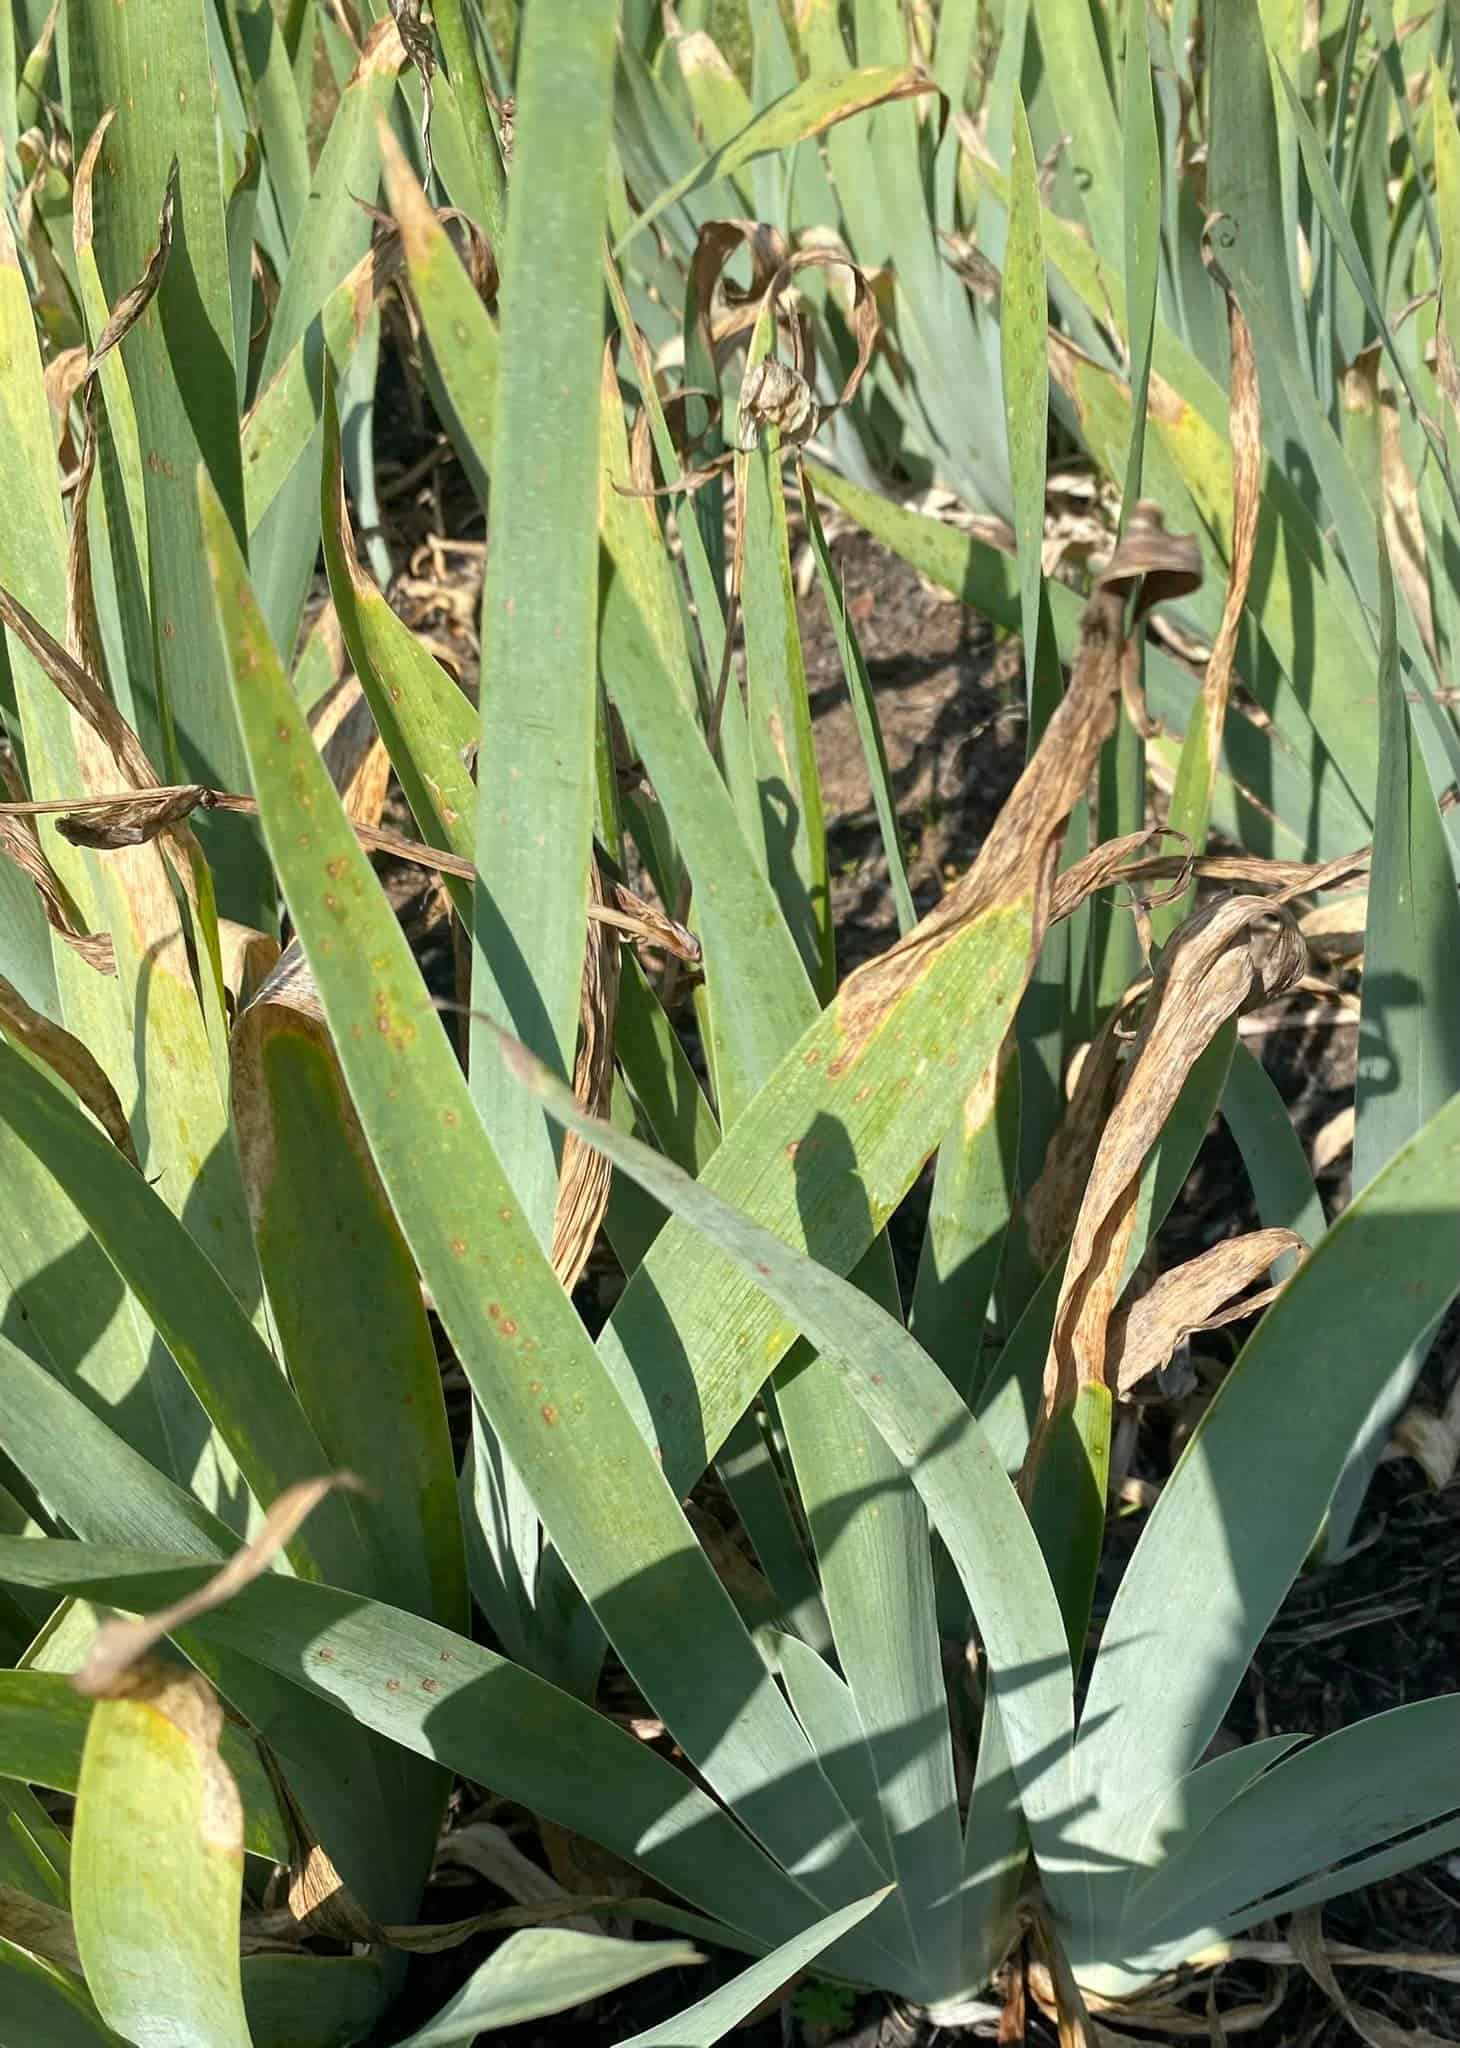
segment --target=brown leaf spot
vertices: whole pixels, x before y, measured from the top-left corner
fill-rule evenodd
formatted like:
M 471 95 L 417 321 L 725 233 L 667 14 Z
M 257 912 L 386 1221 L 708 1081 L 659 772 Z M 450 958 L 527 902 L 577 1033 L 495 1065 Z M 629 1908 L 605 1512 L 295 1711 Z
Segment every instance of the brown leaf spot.
M 559 1420 L 559 1410 L 551 1404 L 545 1404 L 541 1411 L 543 1419 L 550 1428 L 556 1426 Z
M 441 1689 L 440 1681 L 432 1678 L 426 1678 L 421 1681 L 421 1689 L 432 1694 L 439 1693 Z

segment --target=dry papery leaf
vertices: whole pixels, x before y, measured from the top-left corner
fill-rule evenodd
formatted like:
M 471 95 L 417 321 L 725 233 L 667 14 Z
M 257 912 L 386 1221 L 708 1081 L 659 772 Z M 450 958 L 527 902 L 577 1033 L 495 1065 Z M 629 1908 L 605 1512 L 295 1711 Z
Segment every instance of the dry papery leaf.
M 556 1924 L 587 1933 L 599 1931 L 597 1922 L 580 1912 L 574 1894 L 548 1871 L 518 1848 L 505 1829 L 491 1822 L 471 1822 L 446 1834 L 437 1850 L 437 1868 L 459 1866 L 474 1871 L 500 1889 L 519 1906 L 564 1909 L 566 1917 Z
M 50 865 L 27 819 L 16 813 L 30 806 L 0 805 L 0 852 L 23 870 L 35 886 L 50 928 L 97 971 L 109 976 L 115 973 L 114 947 L 109 933 L 87 933 L 80 929 L 77 914 L 61 882 Z
M 1126 638 L 1126 602 L 1134 589 L 1131 630 L 1153 605 L 1197 587 L 1201 558 L 1192 537 L 1167 535 L 1159 507 L 1144 501 L 1135 508 L 1126 533 L 1086 604 L 1068 690 L 1052 715 L 1041 742 L 996 819 L 973 865 L 911 933 L 849 977 L 837 998 L 844 1022 L 845 1058 L 860 1037 L 925 969 L 927 957 L 972 919 L 990 909 L 1031 900 L 1034 914 L 1029 968 L 1038 955 L 1050 917 L 1059 844 L 1072 807 L 1084 795 L 1101 745 L 1114 727 L 1116 700 L 1134 647 Z
M 1323 1940 L 1321 1908 L 1312 1908 L 1294 1915 L 1287 1925 L 1288 1945 L 1297 1961 L 1329 1999 L 1339 2015 L 1370 2048 L 1448 2048 L 1444 2039 L 1422 2028 L 1404 2029 L 1382 2014 L 1350 2001 L 1339 1985 L 1334 1968 L 1334 1956 Z M 1449 1968 L 1456 1969 L 1453 1957 Z
M 33 1007 L 8 979 L 0 976 L 0 1034 L 41 1061 L 63 1080 L 101 1125 L 116 1146 L 134 1166 L 139 1165 L 126 1115 L 112 1082 L 83 1042 Z
M 1180 1344 L 1197 1332 L 1214 1329 L 1255 1314 L 1270 1304 L 1281 1290 L 1281 1283 L 1246 1297 L 1244 1290 L 1286 1252 L 1306 1253 L 1304 1241 L 1289 1229 L 1273 1228 L 1254 1231 L 1223 1242 L 1161 1274 L 1142 1297 L 1111 1315 L 1107 1333 L 1107 1372 L 1117 1394 L 1128 1395 L 1142 1379 L 1166 1366 Z
M 607 1116 L 611 1100 L 614 1069 L 614 1031 L 620 974 L 619 941 L 610 925 L 589 917 L 581 982 L 579 1031 L 572 1090 L 581 1107 L 595 1117 Z M 607 1158 L 569 1131 L 563 1141 L 551 1250 L 552 1266 L 565 1290 L 570 1294 L 587 1262 L 608 1204 L 613 1169 Z M 590 905 L 605 910 L 609 887 L 595 858 L 589 868 Z
M 102 852 L 147 842 L 196 809 L 212 809 L 256 818 L 259 806 L 253 797 L 190 784 L 48 800 L 0 803 L 0 850 L 7 850 L 6 827 L 16 819 L 57 813 L 62 835 Z M 608 900 L 589 904 L 589 919 L 617 929 L 641 945 L 662 950 L 692 964 L 700 960 L 700 945 L 693 933 L 617 881 L 609 884 Z M 385 853 L 412 865 L 465 880 L 476 879 L 473 862 L 392 831 L 351 820 L 357 841 L 368 851 Z
M 1136 1213 L 1142 1165 L 1176 1104 L 1187 1075 L 1221 1025 L 1244 1010 L 1271 1001 L 1300 980 L 1307 961 L 1293 918 L 1265 897 L 1235 896 L 1199 911 L 1178 928 L 1161 955 L 1121 1090 L 1101 1135 L 1072 1236 L 1046 1365 L 1042 1414 L 1024 1467 L 1024 1485 L 1031 1485 L 1053 1414 L 1073 1404 L 1079 1387 L 1110 1385 L 1108 1327 L 1122 1284 Z
M 1094 2044 L 1127 2044 L 1135 2048 L 1135 2037 L 1117 2033 L 1103 2023 L 1105 2017 L 1149 2030 L 1142 2048 L 1150 2048 L 1149 2037 L 1213 2039 L 1210 2014 L 1215 1979 L 1208 1979 L 1206 2007 L 1199 2015 L 1181 2001 L 1201 1994 L 1203 1979 L 1189 1976 L 1183 1983 L 1166 1980 L 1129 1999 L 1107 1999 L 1083 1990 L 1078 1991 L 1085 2012 L 1086 2040 Z M 1219 2012 L 1219 2027 L 1227 2033 L 1250 2032 L 1264 2025 L 1283 2002 L 1287 1991 L 1287 1972 L 1281 1966 L 1284 1957 L 1272 1959 L 1277 1965 L 1268 1994 L 1260 2000 L 1247 2000 Z M 1056 1984 L 1046 1963 L 1034 1958 L 1028 1970 L 1029 1993 L 1040 2009 L 1053 2018 L 1057 2009 Z M 1228 1960 L 1225 1950 L 1216 1963 Z
M 1060 1254 L 1071 1236 L 1118 1082 L 1122 1056 L 1131 1038 L 1128 1021 L 1138 995 L 1128 995 L 1108 1016 L 1080 1062 L 1068 1106 L 1049 1143 L 1041 1170 L 1023 1203 L 1024 1224 L 1029 1246 L 1041 1270 L 1046 1270 Z
M 1407 1456 L 1419 1464 L 1432 1488 L 1438 1492 L 1450 1484 L 1460 1463 L 1460 1378 L 1456 1379 L 1441 1410 L 1437 1412 L 1417 1402 L 1408 1408 L 1395 1426 L 1385 1456 L 1390 1457 Z
M 799 448 L 838 410 L 853 400 L 866 374 L 882 328 L 872 280 L 841 245 L 811 244 L 790 252 L 780 231 L 753 220 L 723 219 L 703 225 L 690 266 L 689 289 L 695 327 L 703 347 L 717 365 L 765 317 L 788 339 L 790 362 L 769 354 L 747 372 L 741 389 L 736 444 L 709 463 L 655 487 L 636 474 L 634 487 L 615 485 L 625 495 L 680 494 L 693 491 L 733 467 L 737 456 L 753 449 L 766 425 L 778 427 L 786 447 Z M 796 274 L 809 268 L 845 273 L 851 280 L 850 303 L 844 312 L 858 352 L 836 398 L 825 406 L 815 399 L 814 329 L 801 308 L 787 303 Z M 750 251 L 752 276 L 749 289 L 738 288 L 722 277 L 727 263 L 742 247 Z M 640 379 L 654 372 L 641 336 L 629 335 Z M 664 404 L 667 423 L 676 418 L 676 406 L 695 394 L 686 388 Z M 682 459 L 691 454 L 694 441 L 676 441 Z M 737 503 L 737 543 L 743 524 Z
M 279 962 L 281 951 L 279 940 L 275 936 L 227 919 L 219 919 L 218 931 L 223 984 L 237 1012 L 251 1001 Z
M 379 826 L 388 791 L 391 768 L 389 757 L 358 679 L 350 676 L 328 692 L 310 719 L 311 737 L 321 755 L 351 823 L 371 828 Z
M 148 1616 L 131 1619 L 109 1619 L 101 1624 L 72 1683 L 78 1692 L 93 1698 L 124 1697 L 130 1692 L 129 1675 L 156 1643 L 194 1618 L 219 1606 L 266 1571 L 319 1501 L 336 1488 L 360 1491 L 360 1481 L 348 1472 L 337 1472 L 287 1487 L 270 1509 L 257 1536 L 228 1560 L 203 1586 L 181 1600 Z

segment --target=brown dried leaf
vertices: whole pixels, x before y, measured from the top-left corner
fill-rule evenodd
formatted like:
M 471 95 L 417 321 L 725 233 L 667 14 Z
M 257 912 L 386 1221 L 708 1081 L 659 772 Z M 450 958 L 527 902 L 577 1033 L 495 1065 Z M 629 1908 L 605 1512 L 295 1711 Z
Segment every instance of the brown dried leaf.
M 1368 909 L 1367 890 L 1314 906 L 1300 915 L 1298 924 L 1314 960 L 1328 963 L 1347 962 L 1359 958 L 1364 950 Z
M 991 909 L 1030 901 L 1034 912 L 1029 968 L 1037 957 L 1048 924 L 1060 841 L 1071 810 L 1085 793 L 1101 746 L 1113 729 L 1124 651 L 1124 615 L 1128 595 L 1137 590 L 1141 613 L 1149 608 L 1143 578 L 1154 574 L 1159 590 L 1189 589 L 1200 580 L 1200 558 L 1193 539 L 1165 534 L 1159 507 L 1142 505 L 1085 606 L 1069 687 L 1051 717 L 1037 751 L 1021 775 L 970 869 L 918 926 L 883 955 L 851 974 L 838 997 L 845 1041 L 837 1062 L 849 1062 L 864 1036 L 926 968 L 927 957 L 967 923 Z
M 115 973 L 114 948 L 109 933 L 87 934 L 80 929 L 75 909 L 58 876 L 51 867 L 32 829 L 12 808 L 0 812 L 0 852 L 22 869 L 36 886 L 46 917 L 53 930 L 97 971 L 107 976 Z
M 582 1109 L 596 1117 L 606 1117 L 611 1101 L 614 1066 L 613 1042 L 620 970 L 618 937 L 606 923 L 589 917 L 581 987 L 579 1036 L 573 1079 L 573 1092 Z M 551 1262 L 566 1292 L 571 1292 L 585 1266 L 607 1207 L 613 1171 L 609 1160 L 570 1131 L 564 1137 L 552 1239 Z M 589 884 L 590 906 L 606 907 L 609 887 L 595 857 L 590 864 Z
M 1050 1141 L 1042 1168 L 1024 1203 L 1024 1227 L 1031 1251 L 1041 1271 L 1051 1266 L 1070 1239 L 1116 1088 L 1122 1054 L 1130 1036 L 1126 1026 L 1130 1001 L 1121 1003 L 1107 1019 L 1080 1065 L 1069 1104 Z
M 767 356 L 748 371 L 740 391 L 736 446 L 741 453 L 748 453 L 758 445 L 762 431 L 768 426 L 776 428 L 785 444 L 798 445 L 810 437 L 818 423 L 818 409 L 813 391 L 801 372 L 776 358 Z
M 388 789 L 390 762 L 359 680 L 351 676 L 326 695 L 310 720 L 311 734 L 352 823 L 378 827 Z
M 1161 1274 L 1145 1294 L 1111 1316 L 1107 1336 L 1107 1370 L 1117 1392 L 1126 1396 L 1142 1378 L 1166 1365 L 1179 1345 L 1197 1331 L 1212 1329 L 1258 1312 L 1281 1293 L 1281 1283 L 1243 1300 L 1233 1300 L 1287 1251 L 1305 1252 L 1307 1248 L 1297 1234 L 1279 1227 L 1254 1231 L 1223 1242 Z
M 117 766 L 135 790 L 155 790 L 161 783 L 136 734 L 95 679 L 7 589 L 0 585 L 0 619 L 26 648 L 82 721 L 105 742 Z
M 172 247 L 178 190 L 179 164 L 175 154 L 171 163 L 159 217 L 157 244 L 149 254 L 139 279 L 120 295 L 93 347 L 87 377 L 93 376 L 102 359 L 126 337 L 145 313 L 159 289 Z M 88 212 L 90 208 L 90 180 L 99 146 L 111 116 L 109 112 L 102 120 L 83 159 Z M 82 174 L 82 167 L 78 167 L 78 179 Z
M 56 830 L 71 843 L 103 852 L 144 845 L 199 807 L 208 805 L 212 794 L 204 785 L 188 785 L 131 796 L 103 797 L 59 816 Z
M 613 882 L 609 891 L 610 902 L 591 905 L 590 914 L 600 922 L 626 933 L 639 943 L 659 949 L 688 964 L 698 964 L 702 956 L 699 939 L 687 927 L 636 895 L 622 883 Z
M 1329 1999 L 1336 2012 L 1370 2048 L 1448 2048 L 1444 2039 L 1422 2028 L 1410 2029 L 1400 2027 L 1382 2014 L 1350 2001 L 1340 1986 L 1323 1937 L 1321 1908 L 1312 1908 L 1294 1915 L 1287 1925 L 1288 1942 L 1298 1962 Z
M 490 1910 L 460 1921 L 412 1925 L 389 1925 L 376 1930 L 376 1937 L 395 1949 L 414 1954 L 444 1953 L 481 1934 L 527 1928 L 543 1924 L 577 1926 L 587 1913 L 621 1915 L 632 1919 L 635 1905 L 650 1906 L 650 1902 L 613 1893 L 537 1903 Z M 601 1922 L 590 1922 L 595 1931 L 601 1931 Z
M 1166 838 L 1174 838 L 1186 845 L 1184 834 L 1168 826 L 1157 826 L 1101 843 L 1059 875 L 1056 883 L 1051 908 L 1052 925 L 1074 914 L 1091 896 L 1103 888 L 1139 877 L 1143 871 L 1133 858 Z M 1183 888 L 1191 863 L 1180 861 L 1174 886 L 1141 899 L 1150 907 L 1169 900 Z
M 279 941 L 272 935 L 227 919 L 219 919 L 218 933 L 223 983 L 238 1012 L 249 1004 L 278 964 L 281 952 Z
M 0 1033 L 41 1061 L 57 1074 L 96 1118 L 116 1146 L 135 1167 L 138 1163 L 126 1116 L 112 1082 L 83 1042 L 34 1008 L 8 980 L 0 976 Z
M 256 1538 L 233 1555 L 204 1585 L 191 1594 L 152 1615 L 131 1620 L 110 1619 L 102 1623 L 71 1683 L 79 1693 L 95 1698 L 124 1697 L 132 1690 L 128 1677 L 156 1643 L 191 1620 L 218 1607 L 266 1571 L 319 1501 L 334 1489 L 360 1490 L 360 1482 L 349 1472 L 338 1472 L 292 1485 L 273 1503 Z
M 490 1822 L 475 1822 L 448 1832 L 437 1850 L 437 1867 L 459 1865 L 483 1876 L 520 1906 L 561 1909 L 566 1917 L 557 1924 L 584 1932 L 598 1932 L 597 1923 L 581 1912 L 569 1890 L 538 1863 L 521 1851 L 504 1829 Z
M 753 326 L 768 288 L 790 254 L 784 236 L 774 227 L 755 221 L 728 218 L 706 222 L 700 230 L 690 264 L 688 280 L 688 298 L 698 335 L 709 359 L 714 361 L 730 342 Z M 742 247 L 749 251 L 752 278 L 747 289 L 738 287 L 722 278 L 727 264 Z M 726 312 L 717 321 L 713 312 L 717 290 Z
M 1135 1220 L 1142 1164 L 1173 1110 L 1191 1067 L 1226 1020 L 1284 992 L 1301 980 L 1307 958 L 1294 921 L 1264 897 L 1238 896 L 1218 901 L 1187 920 L 1170 939 L 1158 965 L 1124 1084 L 1101 1138 L 1072 1238 L 1046 1365 L 1042 1424 L 1036 1431 L 1024 1468 L 1028 1483 L 1038 1461 L 1052 1414 L 1073 1404 L 1078 1387 L 1108 1385 L 1107 1326 L 1123 1284 L 1126 1257 Z

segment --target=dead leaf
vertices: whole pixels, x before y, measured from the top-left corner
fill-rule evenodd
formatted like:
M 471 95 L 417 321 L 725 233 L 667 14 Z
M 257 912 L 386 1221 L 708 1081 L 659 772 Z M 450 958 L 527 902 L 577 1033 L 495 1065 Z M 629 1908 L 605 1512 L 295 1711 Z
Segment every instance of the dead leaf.
M 1101 745 L 1113 729 L 1125 648 L 1126 600 L 1134 593 L 1137 618 L 1163 596 L 1190 590 L 1200 579 L 1200 555 L 1191 537 L 1167 535 L 1159 508 L 1143 502 L 1085 606 L 1069 687 L 1051 717 L 1037 751 L 1020 777 L 969 870 L 924 919 L 885 954 L 852 973 L 835 1001 L 843 1026 L 843 1046 L 831 1070 L 850 1063 L 862 1041 L 906 989 L 925 972 L 928 956 L 975 918 L 992 909 L 1028 901 L 1033 909 L 1029 970 L 1038 955 L 1049 920 L 1060 841 L 1071 809 L 1085 794 Z
M 1338 2015 L 1372 2048 L 1451 2048 L 1445 2040 L 1423 2028 L 1409 2029 L 1401 2027 L 1380 2013 L 1350 2001 L 1340 1987 L 1323 1938 L 1321 1909 L 1316 1907 L 1293 1915 L 1287 1926 L 1288 1942 L 1297 1960 L 1330 2001 Z
M 1031 1252 L 1041 1271 L 1052 1265 L 1070 1239 L 1117 1086 L 1121 1060 L 1130 1038 L 1127 1024 L 1132 998 L 1115 1007 L 1081 1061 L 1070 1101 L 1048 1145 L 1042 1168 L 1023 1203 L 1024 1227 Z
M 1174 1108 L 1188 1074 L 1221 1025 L 1244 1010 L 1272 999 L 1299 981 L 1307 960 L 1292 916 L 1260 896 L 1234 896 L 1210 905 L 1179 926 L 1161 955 L 1121 1091 L 1101 1137 L 1072 1237 L 1046 1365 L 1042 1416 L 1026 1458 L 1022 1484 L 1030 1488 L 1056 1411 L 1071 1408 L 1081 1387 L 1109 1385 L 1108 1326 L 1122 1288 L 1144 1161 Z
M 94 800 L 96 808 L 78 808 L 58 817 L 57 830 L 71 844 L 104 852 L 144 845 L 200 807 L 207 807 L 211 794 L 204 785 L 189 785 L 165 790 L 150 790 L 130 798 L 118 796 Z
M 458 1865 L 479 1873 L 519 1905 L 540 1908 L 546 1906 L 566 1908 L 567 1916 L 556 1924 L 587 1933 L 600 1931 L 597 1922 L 580 1912 L 571 1891 L 518 1848 L 504 1829 L 490 1822 L 477 1822 L 449 1831 L 437 1850 L 437 1867 Z
M 607 924 L 590 918 L 587 930 L 581 984 L 579 1032 L 573 1079 L 573 1092 L 582 1109 L 597 1118 L 609 1114 L 614 1070 L 613 1041 L 620 971 L 619 940 Z M 571 1293 L 586 1264 L 608 1204 L 612 1174 L 610 1161 L 571 1131 L 563 1140 L 551 1249 L 552 1264 L 566 1292 Z M 589 876 L 590 905 L 606 906 L 607 885 L 596 858 L 592 858 Z
M 81 930 L 75 907 L 45 855 L 33 830 L 13 805 L 0 806 L 0 851 L 26 873 L 36 888 L 50 927 L 96 971 L 109 976 L 115 973 L 114 945 L 108 933 L 89 934 Z
M 310 731 L 352 824 L 378 827 L 383 811 L 392 767 L 358 678 L 350 677 L 327 694 L 310 718 Z
M 227 919 L 219 919 L 218 928 L 223 984 L 238 1012 L 250 1003 L 279 962 L 281 951 L 278 939 L 272 935 Z
M 0 976 L 0 1032 L 13 1043 L 18 1044 L 57 1074 L 96 1118 L 116 1146 L 134 1166 L 139 1166 L 125 1112 L 112 1082 L 82 1041 L 33 1007 L 8 980 Z
M 1305 1241 L 1289 1230 L 1271 1227 L 1226 1240 L 1163 1273 L 1138 1300 L 1112 1314 L 1107 1335 L 1107 1371 L 1116 1391 L 1123 1396 L 1169 1361 L 1178 1346 L 1197 1331 L 1213 1329 L 1261 1311 L 1281 1292 L 1281 1283 L 1242 1300 L 1234 1300 L 1286 1252 L 1306 1252 Z
M 1051 909 L 1051 924 L 1072 916 L 1093 894 L 1108 886 L 1130 881 L 1141 872 L 1136 858 L 1163 839 L 1174 838 L 1186 844 L 1184 835 L 1170 826 L 1157 826 L 1101 843 L 1061 873 L 1056 881 Z M 1193 869 L 1190 860 L 1182 859 L 1176 863 L 1170 886 L 1144 898 L 1149 908 L 1170 900 L 1182 892 Z
M 272 1505 L 256 1538 L 238 1551 L 198 1590 L 150 1616 L 130 1620 L 115 1618 L 102 1622 L 72 1683 L 77 1691 L 91 1698 L 127 1697 L 140 1662 L 156 1643 L 191 1620 L 223 1604 L 268 1569 L 321 1499 L 334 1489 L 360 1490 L 360 1482 L 350 1473 L 338 1472 L 288 1487 Z
M 1389 1453 L 1411 1457 L 1419 1464 L 1431 1486 L 1438 1491 L 1449 1485 L 1460 1462 L 1460 1379 L 1456 1379 L 1440 1412 L 1436 1412 L 1418 1403 L 1409 1406 L 1394 1428 L 1389 1447 Z

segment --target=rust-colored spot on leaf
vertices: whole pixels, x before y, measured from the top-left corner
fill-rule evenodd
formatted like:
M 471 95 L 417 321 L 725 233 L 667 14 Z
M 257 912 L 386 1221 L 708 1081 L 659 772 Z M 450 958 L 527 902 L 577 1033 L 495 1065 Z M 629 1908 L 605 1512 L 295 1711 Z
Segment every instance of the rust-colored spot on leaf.
M 551 1404 L 545 1404 L 541 1411 L 543 1419 L 550 1428 L 556 1426 L 560 1418 L 558 1409 Z

